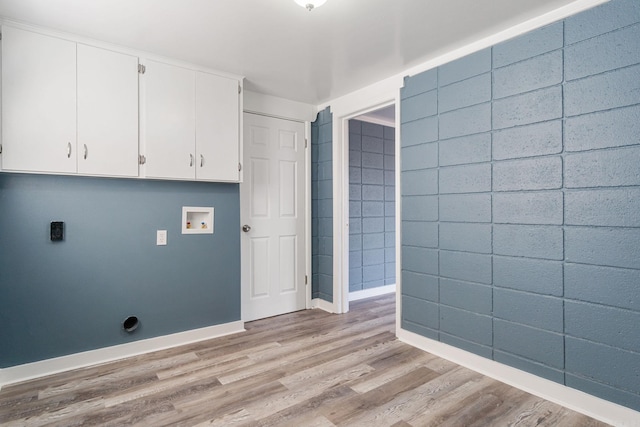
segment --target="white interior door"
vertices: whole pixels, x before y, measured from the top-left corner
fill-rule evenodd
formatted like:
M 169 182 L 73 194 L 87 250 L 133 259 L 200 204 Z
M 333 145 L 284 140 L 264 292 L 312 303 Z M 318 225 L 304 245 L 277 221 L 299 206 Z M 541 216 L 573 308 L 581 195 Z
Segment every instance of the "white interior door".
M 241 186 L 242 260 L 242 315 L 244 322 L 299 310 L 306 308 L 305 261 L 305 127 L 303 123 L 244 113 L 244 180 Z

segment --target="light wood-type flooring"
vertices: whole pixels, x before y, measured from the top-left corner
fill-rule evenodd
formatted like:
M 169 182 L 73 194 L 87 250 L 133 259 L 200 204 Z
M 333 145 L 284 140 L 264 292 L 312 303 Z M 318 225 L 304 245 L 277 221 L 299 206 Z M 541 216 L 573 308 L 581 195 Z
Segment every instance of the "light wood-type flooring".
M 600 426 L 604 424 L 402 343 L 394 337 L 395 304 L 393 295 L 352 302 L 349 314 L 334 315 L 318 310 L 309 310 L 247 323 L 245 332 L 93 367 L 80 369 L 5 387 L 0 392 L 0 426 L 54 425 L 59 426 L 108 425 L 185 426 L 398 426 Z

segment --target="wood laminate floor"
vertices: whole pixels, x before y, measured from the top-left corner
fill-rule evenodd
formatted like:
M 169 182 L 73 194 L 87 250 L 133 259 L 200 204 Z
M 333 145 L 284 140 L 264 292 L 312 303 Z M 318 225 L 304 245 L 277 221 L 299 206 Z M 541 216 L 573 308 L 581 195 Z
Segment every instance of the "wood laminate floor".
M 352 303 L 349 314 L 334 315 L 318 310 L 309 310 L 247 323 L 245 332 L 98 366 L 76 370 L 5 387 L 0 392 L 0 424 L 4 426 L 83 426 L 92 425 L 195 426 L 398 426 L 605 426 L 599 422 L 402 343 L 394 337 L 395 299 L 390 295 Z

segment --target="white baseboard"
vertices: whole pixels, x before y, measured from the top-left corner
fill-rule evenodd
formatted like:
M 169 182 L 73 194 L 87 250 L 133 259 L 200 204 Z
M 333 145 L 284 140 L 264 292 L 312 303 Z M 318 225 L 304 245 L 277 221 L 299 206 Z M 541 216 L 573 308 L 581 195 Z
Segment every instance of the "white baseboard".
M 383 295 L 396 292 L 396 284 L 391 284 L 393 285 L 388 285 L 374 288 L 366 289 L 359 291 L 349 292 L 349 301 L 354 301 L 367 298 Z
M 537 376 L 454 347 L 399 328 L 398 339 L 408 344 L 505 383 L 540 397 L 614 426 L 640 426 L 640 413 L 628 408 Z
M 312 308 L 315 309 L 321 309 L 330 313 L 335 313 L 334 306 L 334 304 L 332 303 L 319 298 L 314 298 L 316 299 L 312 299 Z
M 105 363 L 138 355 L 210 339 L 245 331 L 244 322 L 238 321 L 152 338 L 133 342 L 69 355 L 6 368 L 0 370 L 0 389 L 6 385 L 20 382 L 70 370 Z

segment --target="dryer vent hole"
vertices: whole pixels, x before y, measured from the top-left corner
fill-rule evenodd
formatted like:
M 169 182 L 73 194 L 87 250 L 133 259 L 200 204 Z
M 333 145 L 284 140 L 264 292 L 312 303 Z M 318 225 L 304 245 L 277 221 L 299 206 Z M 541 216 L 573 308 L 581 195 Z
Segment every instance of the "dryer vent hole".
M 123 323 L 123 327 L 126 332 L 133 332 L 139 325 L 139 321 L 137 317 L 135 316 L 130 316 L 125 319 Z

